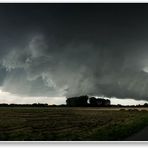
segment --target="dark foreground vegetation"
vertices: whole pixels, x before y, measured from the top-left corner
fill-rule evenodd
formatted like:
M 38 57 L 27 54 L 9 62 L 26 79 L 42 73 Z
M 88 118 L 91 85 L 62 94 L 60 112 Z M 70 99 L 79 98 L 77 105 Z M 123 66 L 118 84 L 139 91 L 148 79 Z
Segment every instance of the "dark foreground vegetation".
M 148 125 L 148 113 L 146 110 L 128 109 L 120 109 L 114 110 L 106 108 L 86 107 L 75 107 L 71 108 L 67 107 L 0 107 L 0 140 L 5 141 L 5 140 L 14 141 L 26 140 L 29 141 L 67 141 L 71 140 L 86 141 L 121 140 L 122 140 L 143 128 L 143 127 Z

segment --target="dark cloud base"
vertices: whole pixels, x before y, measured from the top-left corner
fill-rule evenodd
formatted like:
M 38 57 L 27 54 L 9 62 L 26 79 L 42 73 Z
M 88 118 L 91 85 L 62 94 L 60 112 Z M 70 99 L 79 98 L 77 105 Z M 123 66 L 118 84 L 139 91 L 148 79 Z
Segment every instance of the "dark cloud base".
M 148 74 L 147 70 L 148 64 L 148 52 L 147 48 L 148 30 L 147 28 L 148 24 L 147 14 L 148 16 L 148 4 L 0 4 L 0 19 L 4 21 L 0 23 L 1 36 L 0 59 L 0 85 L 4 91 L 26 96 L 65 96 L 92 95 L 121 98 L 131 98 L 139 100 L 148 100 Z

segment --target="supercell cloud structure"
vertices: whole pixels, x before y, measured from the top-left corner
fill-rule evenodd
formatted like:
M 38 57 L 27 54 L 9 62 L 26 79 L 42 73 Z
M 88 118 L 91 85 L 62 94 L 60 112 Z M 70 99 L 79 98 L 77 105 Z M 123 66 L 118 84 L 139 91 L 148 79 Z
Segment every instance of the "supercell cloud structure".
M 148 100 L 148 17 L 148 4 L 0 4 L 0 19 L 3 20 L 0 24 L 0 86 L 4 92 L 8 92 L 22 96 L 28 96 L 35 97 L 39 96 L 44 97 L 56 97 L 86 95 L 84 94 L 109 97 L 122 98 L 120 99 L 131 98 L 137 100 Z

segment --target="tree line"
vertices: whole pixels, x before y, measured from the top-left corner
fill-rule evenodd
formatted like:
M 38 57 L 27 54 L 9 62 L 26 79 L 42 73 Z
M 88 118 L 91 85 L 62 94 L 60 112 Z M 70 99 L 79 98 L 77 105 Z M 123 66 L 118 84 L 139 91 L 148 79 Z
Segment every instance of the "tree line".
M 11 103 L 13 104 L 2 103 L 1 102 L 0 107 L 56 107 L 59 106 L 60 107 L 67 106 L 63 104 L 59 105 L 54 105 L 56 104 L 50 105 L 46 103 L 40 103 L 26 104 L 15 104 Z
M 93 97 L 89 97 L 86 95 L 87 96 L 83 96 L 75 97 L 67 98 L 66 102 L 67 106 L 72 107 L 90 107 L 88 106 L 93 107 L 102 107 L 109 106 L 111 105 L 111 101 L 109 99 L 99 98 Z
M 0 103 L 0 107 L 118 107 L 122 108 L 127 107 L 134 107 L 132 108 L 137 107 L 135 108 L 140 107 L 148 107 L 148 103 L 146 103 L 142 105 L 138 104 L 139 105 L 120 105 L 122 104 L 112 105 L 110 101 L 111 100 L 100 98 L 90 97 L 90 98 L 87 96 L 80 96 L 78 97 L 67 98 L 66 100 L 66 104 L 55 105 L 55 104 L 50 105 L 46 103 L 41 103 L 25 104 L 13 104 L 15 103 L 10 104 L 4 103 Z

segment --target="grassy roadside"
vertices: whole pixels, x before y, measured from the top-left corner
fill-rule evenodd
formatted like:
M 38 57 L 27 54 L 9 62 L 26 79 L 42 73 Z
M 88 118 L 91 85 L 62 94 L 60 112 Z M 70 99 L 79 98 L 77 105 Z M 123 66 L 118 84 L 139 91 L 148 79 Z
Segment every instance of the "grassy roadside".
M 144 111 L 139 112 L 135 111 L 132 112 L 137 115 L 132 117 L 134 118 L 129 118 L 123 122 L 117 122 L 108 124 L 102 127 L 96 128 L 93 133 L 94 134 L 89 135 L 86 139 L 92 141 L 121 141 L 139 131 L 145 127 L 146 126 L 148 126 L 148 113 Z M 128 112 L 130 111 L 125 111 Z

